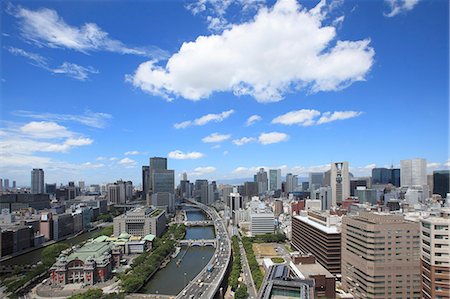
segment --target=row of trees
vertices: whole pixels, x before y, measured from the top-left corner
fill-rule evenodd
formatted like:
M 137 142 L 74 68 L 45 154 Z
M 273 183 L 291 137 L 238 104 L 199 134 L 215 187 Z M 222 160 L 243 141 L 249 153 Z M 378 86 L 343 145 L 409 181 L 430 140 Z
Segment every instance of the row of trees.
M 252 276 L 257 289 L 259 289 L 262 283 L 263 279 L 263 274 L 257 262 L 252 246 L 252 238 L 248 237 L 242 237 L 242 240 L 244 248 L 245 249 L 247 258 Z
M 239 287 L 235 293 L 234 298 L 237 299 L 244 299 L 248 298 L 249 294 L 248 293 L 247 286 L 245 284 L 241 283 L 239 286 Z
M 123 293 L 109 293 L 107 294 L 103 293 L 102 289 L 90 289 L 85 292 L 80 294 L 73 295 L 67 299 L 125 299 L 125 294 Z
M 57 257 L 59 256 L 60 252 L 70 247 L 70 245 L 65 243 L 56 243 L 58 244 L 53 244 L 47 247 L 43 250 L 42 255 L 41 263 L 34 267 L 29 271 L 19 278 L 11 281 L 11 282 L 5 284 L 7 291 L 14 294 L 22 287 L 26 284 L 49 270 L 51 266 L 55 263 Z
M 236 290 L 238 287 L 238 281 L 241 271 L 241 258 L 239 250 L 239 244 L 238 237 L 233 235 L 232 240 L 232 246 L 233 260 L 232 269 L 230 275 L 228 279 L 228 283 L 230 286 L 232 290 Z
M 113 225 L 109 225 L 111 226 L 106 226 L 104 227 L 99 231 L 95 234 L 94 234 L 93 238 L 96 238 L 103 235 L 110 236 L 113 234 Z
M 251 239 L 255 243 L 282 243 L 286 241 L 286 236 L 282 233 L 276 233 L 272 234 L 268 233 L 267 234 L 257 235 Z
M 153 275 L 167 256 L 173 252 L 176 246 L 176 240 L 182 239 L 184 237 L 186 229 L 184 225 L 172 225 L 164 235 L 160 238 L 155 239 L 153 243 L 153 250 L 150 252 L 146 252 L 137 257 L 132 264 L 132 270 L 120 276 L 122 289 L 127 293 L 137 292 L 144 284 L 149 276 Z

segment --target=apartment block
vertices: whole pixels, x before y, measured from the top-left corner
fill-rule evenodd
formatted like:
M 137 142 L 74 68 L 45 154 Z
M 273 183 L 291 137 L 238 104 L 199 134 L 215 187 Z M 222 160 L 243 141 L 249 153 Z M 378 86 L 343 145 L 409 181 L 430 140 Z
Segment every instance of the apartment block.
M 421 220 L 421 294 L 424 299 L 450 299 L 450 209 L 443 209 L 440 216 L 429 217 Z
M 309 253 L 315 256 L 316 260 L 331 273 L 335 275 L 341 273 L 341 234 L 339 226 L 340 218 L 335 215 L 330 215 L 324 212 L 307 211 L 301 211 L 299 216 L 292 216 L 292 245 L 303 254 Z
M 420 222 L 406 220 L 402 215 L 385 213 L 360 211 L 358 215 L 342 217 L 342 285 L 345 290 L 353 294 L 355 298 L 377 299 L 392 298 L 420 298 Z

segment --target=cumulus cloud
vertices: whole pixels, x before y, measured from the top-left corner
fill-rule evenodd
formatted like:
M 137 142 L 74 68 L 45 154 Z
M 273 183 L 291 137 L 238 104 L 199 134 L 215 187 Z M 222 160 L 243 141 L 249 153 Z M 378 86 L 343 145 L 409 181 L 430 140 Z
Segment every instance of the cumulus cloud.
M 21 132 L 32 137 L 39 138 L 59 138 L 71 136 L 72 134 L 67 128 L 58 124 L 54 122 L 50 122 L 44 121 L 38 122 L 32 121 L 20 127 Z
M 132 155 L 139 155 L 143 154 L 142 152 L 135 150 L 131 151 L 128 151 L 124 153 L 125 156 Z
M 316 110 L 310 109 L 300 109 L 302 110 L 292 111 L 287 113 L 279 116 L 273 119 L 272 122 L 273 123 L 277 124 L 292 125 L 296 124 L 305 126 L 309 126 L 314 124 L 315 122 L 314 118 L 315 118 L 320 115 L 320 112 Z
M 106 113 L 92 112 L 88 110 L 83 113 L 79 115 L 71 114 L 64 114 L 44 113 L 29 111 L 22 110 L 12 111 L 12 115 L 23 117 L 37 119 L 43 119 L 49 121 L 58 121 L 63 122 L 67 121 L 81 123 L 81 124 L 96 128 L 103 128 L 107 126 L 109 120 L 112 119 L 112 115 Z
M 390 11 L 383 14 L 387 17 L 393 17 L 399 14 L 405 13 L 412 10 L 419 2 L 419 0 L 385 0 L 385 2 L 389 7 Z
M 271 122 L 275 124 L 292 125 L 298 125 L 305 126 L 318 125 L 335 121 L 348 119 L 360 116 L 363 112 L 353 111 L 342 111 L 326 112 L 322 113 L 319 111 L 312 109 L 300 109 L 302 110 L 291 111 L 285 114 L 275 117 Z
M 336 111 L 334 112 L 327 112 L 323 113 L 319 120 L 318 119 L 317 124 L 321 124 L 330 122 L 338 120 L 343 120 L 356 117 L 360 115 L 361 115 L 362 112 L 354 111 Z
M 267 133 L 261 133 L 258 138 L 258 141 L 262 144 L 264 145 L 276 143 L 287 141 L 289 138 L 289 136 L 287 134 L 278 132 L 271 132 Z
M 123 166 L 129 168 L 134 167 L 137 163 L 136 161 L 127 157 L 122 159 L 118 162 L 118 163 Z
M 232 141 L 235 145 L 240 146 L 251 142 L 255 142 L 257 139 L 253 137 L 241 137 L 243 138 L 236 139 Z
M 124 54 L 129 54 L 150 57 L 154 59 L 159 59 L 167 57 L 167 53 L 156 47 L 149 47 L 143 48 L 127 46 L 120 41 L 112 38 L 95 23 L 86 23 L 79 27 L 67 24 L 62 17 L 61 18 L 55 10 L 44 8 L 36 10 L 32 10 L 19 6 L 9 5 L 8 12 L 19 20 L 19 25 L 22 37 L 27 40 L 41 47 L 44 46 L 52 48 L 67 48 L 84 53 L 88 53 L 94 51 L 106 51 Z
M 216 168 L 212 166 L 207 166 L 205 167 L 198 167 L 193 170 L 194 171 L 190 173 L 190 175 L 195 176 L 202 176 L 202 175 L 214 173 L 216 170 Z
M 193 159 L 198 159 L 203 157 L 204 155 L 203 153 L 199 152 L 185 152 L 178 150 L 177 150 L 170 152 L 168 155 L 169 158 L 174 159 L 180 160 Z
M 261 116 L 257 115 L 253 115 L 249 117 L 246 122 L 246 126 L 250 126 L 254 124 L 256 122 L 261 120 L 262 119 Z
M 191 126 L 202 126 L 207 124 L 211 122 L 222 122 L 234 113 L 233 109 L 216 114 L 210 113 L 193 120 L 184 121 L 179 123 L 174 123 L 174 128 L 178 129 L 182 129 Z
M 294 0 L 280 0 L 271 8 L 261 8 L 253 19 L 247 22 L 232 25 L 226 30 L 219 34 L 207 36 L 199 36 L 195 41 L 183 43 L 178 52 L 173 54 L 163 67 L 153 60 L 141 63 L 133 75 L 127 75 L 126 80 L 146 92 L 168 98 L 181 97 L 195 101 L 209 97 L 214 92 L 223 92 L 230 91 L 237 95 L 249 95 L 261 102 L 272 102 L 282 100 L 285 94 L 294 90 L 304 90 L 309 93 L 342 90 L 357 81 L 363 81 L 373 65 L 375 52 L 368 39 L 350 41 L 337 39 L 335 26 L 323 24 L 328 7 L 323 4 L 310 10 L 302 7 Z
M 55 74 L 63 74 L 69 77 L 82 81 L 88 80 L 90 74 L 97 74 L 100 72 L 91 66 L 86 67 L 73 63 L 67 62 L 63 62 L 60 66 L 56 67 L 51 67 L 48 62 L 47 59 L 42 56 L 35 53 L 28 52 L 22 49 L 11 47 L 7 49 L 11 54 L 24 57 L 30 60 L 30 63 L 35 66 L 39 67 L 48 71 Z
M 203 138 L 202 139 L 203 142 L 206 143 L 217 143 L 222 142 L 230 138 L 232 136 L 228 134 L 226 134 L 213 133 Z
M 265 0 L 236 0 L 232 1 L 224 0 L 195 0 L 193 1 L 188 1 L 186 8 L 194 15 L 204 15 L 210 31 L 219 32 L 231 26 L 226 17 L 227 11 L 233 8 L 238 10 L 245 14 L 256 10 L 261 7 L 265 2 Z

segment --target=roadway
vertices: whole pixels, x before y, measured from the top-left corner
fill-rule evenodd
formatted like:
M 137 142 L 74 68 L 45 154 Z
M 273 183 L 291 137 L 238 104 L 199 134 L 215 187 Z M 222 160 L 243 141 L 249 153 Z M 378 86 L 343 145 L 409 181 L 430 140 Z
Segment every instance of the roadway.
M 231 253 L 231 242 L 224 223 L 215 209 L 194 201 L 189 201 L 204 210 L 211 218 L 214 223 L 216 235 L 217 245 L 215 253 L 205 268 L 177 295 L 177 299 L 185 298 L 194 299 L 210 299 L 214 297 L 220 286 L 230 261 Z M 208 271 L 208 266 L 213 266 L 212 271 Z

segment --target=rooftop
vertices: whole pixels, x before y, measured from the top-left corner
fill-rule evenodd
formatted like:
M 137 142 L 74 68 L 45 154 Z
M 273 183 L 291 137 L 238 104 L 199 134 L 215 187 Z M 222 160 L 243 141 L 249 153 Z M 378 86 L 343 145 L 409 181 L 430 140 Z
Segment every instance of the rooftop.
M 340 234 L 340 229 L 339 227 L 335 225 L 327 226 L 319 223 L 310 219 L 309 217 L 305 216 L 292 216 L 295 218 L 303 222 L 307 223 L 307 224 L 316 228 L 328 234 Z
M 86 244 L 82 247 L 76 250 L 71 254 L 68 256 L 67 260 L 71 260 L 78 259 L 83 261 L 84 262 L 90 257 L 95 259 L 96 258 L 101 257 L 105 252 L 109 252 L 110 248 L 111 248 L 109 243 L 104 242 L 92 242 Z

